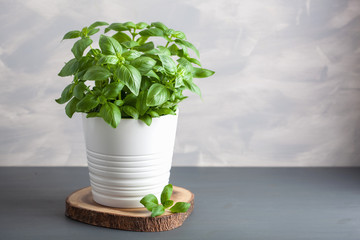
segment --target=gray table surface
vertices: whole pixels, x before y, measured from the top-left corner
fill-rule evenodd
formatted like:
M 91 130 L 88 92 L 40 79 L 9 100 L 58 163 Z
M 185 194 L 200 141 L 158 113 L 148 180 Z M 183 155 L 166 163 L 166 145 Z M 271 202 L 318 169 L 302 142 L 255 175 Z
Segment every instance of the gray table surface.
M 66 197 L 75 190 L 89 185 L 87 167 L 1 167 L 0 172 L 0 239 L 8 240 L 13 239 L 94 239 L 98 240 L 113 239 L 203 239 L 207 240 L 238 239 L 290 240 L 294 239 L 325 240 L 360 240 L 360 168 L 214 168 L 174 167 L 171 172 L 171 183 L 190 189 L 195 195 L 195 210 L 180 228 L 171 231 L 155 233 L 132 232 L 96 227 L 68 219 L 64 214 Z

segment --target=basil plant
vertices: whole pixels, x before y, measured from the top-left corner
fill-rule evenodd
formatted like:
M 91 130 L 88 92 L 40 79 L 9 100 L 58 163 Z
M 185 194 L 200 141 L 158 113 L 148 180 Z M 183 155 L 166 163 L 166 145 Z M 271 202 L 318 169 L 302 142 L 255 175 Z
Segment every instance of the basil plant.
M 131 22 L 109 24 L 105 22 L 96 22 L 80 30 L 70 31 L 64 35 L 63 39 L 78 39 L 74 44 L 71 50 L 74 57 L 66 63 L 59 73 L 60 77 L 72 76 L 72 83 L 66 86 L 56 103 L 63 104 L 67 103 L 65 109 L 67 116 L 71 118 L 75 112 L 83 112 L 88 117 L 102 117 L 111 127 L 116 128 L 122 118 L 130 118 L 139 119 L 151 126 L 152 118 L 175 113 L 180 102 L 188 97 L 183 95 L 183 91 L 187 89 L 201 96 L 199 87 L 194 83 L 194 78 L 204 78 L 214 75 L 213 71 L 202 68 L 199 60 L 189 55 L 194 53 L 199 59 L 199 52 L 195 46 L 187 40 L 183 32 L 174 30 L 167 27 L 162 23 L 156 22 L 149 24 L 142 22 L 136 24 Z M 94 46 L 92 38 L 105 25 L 104 33 L 98 39 L 98 46 Z M 164 45 L 155 45 L 154 40 L 158 43 L 164 42 Z

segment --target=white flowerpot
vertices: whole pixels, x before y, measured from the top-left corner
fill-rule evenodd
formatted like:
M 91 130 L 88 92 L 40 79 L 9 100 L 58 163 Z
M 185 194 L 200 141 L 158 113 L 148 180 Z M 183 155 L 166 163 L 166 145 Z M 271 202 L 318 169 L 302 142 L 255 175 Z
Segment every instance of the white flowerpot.
M 131 119 L 121 119 L 120 123 L 116 129 L 113 128 L 106 124 L 102 118 L 87 118 L 83 113 L 83 124 L 87 153 L 88 165 L 93 198 L 95 202 L 106 206 L 122 208 L 132 208 L 143 207 L 139 202 L 143 196 L 151 193 L 159 197 L 164 186 L 168 184 L 170 174 L 177 123 L 177 115 L 168 115 L 157 118 L 153 118 L 151 126 L 148 126 L 139 120 Z

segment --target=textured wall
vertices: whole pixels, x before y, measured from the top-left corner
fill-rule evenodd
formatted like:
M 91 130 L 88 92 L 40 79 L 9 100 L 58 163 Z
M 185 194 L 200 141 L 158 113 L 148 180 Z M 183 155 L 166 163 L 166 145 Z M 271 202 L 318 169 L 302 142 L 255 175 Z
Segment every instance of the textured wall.
M 182 104 L 173 165 L 230 166 L 329 166 L 360 165 L 360 1 L 332 0 L 305 1 L 271 0 L 262 1 L 238 0 L 138 1 L 109 1 L 33 0 L 19 1 L 0 1 L 0 78 L 1 84 L 0 93 L 0 165 L 86 165 L 80 118 L 67 119 L 62 106 L 56 104 L 54 100 L 68 82 L 56 76 L 64 62 L 71 58 L 72 41 L 59 42 L 65 32 L 85 26 L 97 20 L 112 22 L 135 21 L 162 21 L 173 28 L 185 31 L 189 40 L 200 48 L 203 65 L 217 72 L 214 77 L 197 81 L 204 95 L 203 102 L 194 95 Z

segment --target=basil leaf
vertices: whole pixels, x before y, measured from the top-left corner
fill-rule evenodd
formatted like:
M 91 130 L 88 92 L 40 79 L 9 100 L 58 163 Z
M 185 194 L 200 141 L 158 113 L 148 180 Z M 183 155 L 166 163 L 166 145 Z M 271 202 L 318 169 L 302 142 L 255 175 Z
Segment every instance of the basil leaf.
M 169 99 L 170 95 L 170 94 L 168 90 L 164 85 L 158 83 L 154 83 L 150 88 L 148 92 L 146 102 L 147 106 L 155 106 L 160 105 L 167 101 Z
M 152 194 L 149 194 L 145 196 L 140 200 L 140 203 L 144 205 L 149 211 L 151 211 L 153 207 L 158 205 L 158 200 L 156 196 Z M 153 203 L 153 205 L 149 204 L 149 206 L 148 203 Z M 150 207 L 148 209 L 147 205 L 148 206 Z
M 187 211 L 191 205 L 190 203 L 182 202 L 177 202 L 174 206 L 170 208 L 170 211 L 174 213 L 182 213 Z
M 73 30 L 75 31 L 70 31 L 65 34 L 62 40 L 67 39 L 71 39 L 80 37 L 81 32 L 77 30 Z
M 111 30 L 118 31 L 124 31 L 129 29 L 121 23 L 114 23 L 112 24 L 108 27 L 105 29 L 105 33 L 106 33 Z
M 149 108 L 146 104 L 147 93 L 146 89 L 145 91 L 141 91 L 138 96 L 136 100 L 136 108 L 138 111 L 140 116 L 144 115 Z
M 124 101 L 122 100 L 118 100 L 114 101 L 114 104 L 120 107 L 120 106 L 124 105 Z
M 135 50 L 130 50 L 128 51 L 123 53 L 122 56 L 123 57 L 127 60 L 131 61 L 141 56 L 141 53 Z
M 180 31 L 175 31 L 172 35 L 176 38 L 184 40 L 186 39 L 186 37 L 184 33 Z
M 130 21 L 128 22 L 123 23 L 124 26 L 127 27 L 128 30 L 132 29 L 136 29 L 136 27 L 135 23 L 134 23 Z
M 160 54 L 164 54 L 165 55 L 170 56 L 171 54 L 170 50 L 167 48 L 162 46 L 158 46 L 159 51 L 160 49 Z
M 128 41 L 131 41 L 131 37 L 129 36 L 125 33 L 121 32 L 118 32 L 112 36 L 115 39 L 120 43 Z
M 183 46 L 187 47 L 193 50 L 196 54 L 199 59 L 200 57 L 200 55 L 198 49 L 191 43 L 185 40 L 180 39 L 176 39 L 175 42 L 176 43 L 182 46 Z
M 163 205 L 166 209 L 167 208 L 171 207 L 174 203 L 174 201 L 172 200 L 167 200 L 167 201 L 163 203 Z
M 176 44 L 172 44 L 169 48 L 168 46 L 169 52 L 170 50 L 171 55 L 178 55 L 179 48 L 178 48 Z
M 70 118 L 72 118 L 73 115 L 76 111 L 76 106 L 79 101 L 78 99 L 74 97 L 74 98 L 71 99 L 68 103 L 65 108 L 66 115 Z
M 195 93 L 201 97 L 201 93 L 200 89 L 196 84 L 191 81 L 184 79 L 183 80 L 184 84 L 186 88 L 187 88 L 191 91 Z
M 67 85 L 63 91 L 62 90 L 61 96 L 60 98 L 55 100 L 57 103 L 62 104 L 66 103 L 68 101 L 72 98 L 73 94 L 73 85 L 75 84 L 70 84 L 68 85 Z
M 83 98 L 84 94 L 84 93 L 87 89 L 87 87 L 83 82 L 79 82 L 74 88 L 73 94 L 76 98 L 80 100 L 81 99 Z
M 120 81 L 124 83 L 129 89 L 133 94 L 137 96 L 139 93 L 140 86 L 141 82 L 141 75 L 139 71 L 133 66 L 126 64 L 119 66 L 116 70 L 116 74 Z
M 185 70 L 189 72 L 193 72 L 193 68 L 194 68 L 190 61 L 189 61 L 185 58 L 179 58 L 178 60 L 177 58 L 177 63 L 178 61 L 180 65 L 185 68 Z
M 99 59 L 98 64 L 113 64 L 113 65 L 119 62 L 119 60 L 116 56 L 112 55 L 107 55 L 103 56 Z
M 78 63 L 77 59 L 73 58 L 65 64 L 65 65 L 58 74 L 58 76 L 62 77 L 74 75 L 78 69 L 79 64 Z
M 140 22 L 136 24 L 136 28 L 139 29 L 143 29 L 147 27 L 148 26 L 150 26 L 146 23 L 144 22 Z
M 131 41 L 126 41 L 121 43 L 124 47 L 129 49 L 134 47 L 139 46 L 139 43 L 135 41 L 129 40 Z
M 73 53 L 76 59 L 80 59 L 82 56 L 85 49 L 91 45 L 93 41 L 89 38 L 85 38 L 78 40 L 73 46 L 71 50 Z
M 120 122 L 121 118 L 121 113 L 119 108 L 114 104 L 110 102 L 108 102 L 103 105 L 102 106 L 100 110 L 100 114 L 103 118 L 111 127 L 116 128 Z
M 89 112 L 91 113 L 87 113 L 86 118 L 101 117 L 99 113 L 97 112 Z
M 169 184 L 165 186 L 161 194 L 161 202 L 164 206 L 165 202 L 167 202 L 169 199 L 170 201 L 171 194 L 172 196 L 173 188 L 172 184 Z
M 122 110 L 128 115 L 135 119 L 138 119 L 139 115 L 139 113 L 136 108 L 133 107 L 129 105 L 126 105 L 122 107 Z
M 103 35 L 101 35 L 99 40 L 99 44 L 100 48 L 105 55 L 116 55 L 116 53 L 122 53 L 122 48 L 119 42 L 115 39 L 114 38 Z
M 108 79 L 111 75 L 111 73 L 106 68 L 99 66 L 92 66 L 86 71 L 83 77 L 83 80 L 104 80 Z
M 88 95 L 87 95 L 78 102 L 76 106 L 76 109 L 81 112 L 88 112 L 93 109 L 99 105 L 99 101 L 98 101 L 96 96 L 91 94 L 90 94 Z
M 162 30 L 158 28 L 149 28 L 151 29 L 146 29 L 138 33 L 140 34 L 140 35 L 145 37 L 156 36 L 162 36 L 160 37 L 164 36 L 164 34 L 163 30 Z
M 152 209 L 152 212 L 151 217 L 154 217 L 162 215 L 165 211 L 165 210 L 164 206 L 160 205 L 158 205 Z
M 137 47 L 134 47 L 134 49 L 139 51 L 144 52 L 154 49 L 154 43 L 152 42 L 148 42 L 144 44 Z
M 168 26 L 167 28 L 163 23 L 159 22 L 153 22 L 152 21 L 151 26 L 153 26 L 160 29 L 164 31 L 168 30 Z
M 156 79 L 159 80 L 160 80 L 160 77 L 152 70 L 151 70 L 145 74 L 143 75 L 146 76 L 151 77 Z
M 102 93 L 106 98 L 111 99 L 115 99 L 120 93 L 124 86 L 122 83 L 118 82 L 113 82 L 109 84 L 102 90 Z
M 176 115 L 176 113 L 172 110 L 168 108 L 161 108 L 157 110 L 157 113 L 160 115 Z
M 141 74 L 145 74 L 151 70 L 156 64 L 156 61 L 153 59 L 149 57 L 143 56 L 137 58 L 131 62 L 131 65 L 138 69 Z
M 195 59 L 196 58 L 192 58 L 186 57 L 187 60 L 201 67 L 202 66 L 199 60 Z
M 101 21 L 97 21 L 95 22 L 88 27 L 90 29 L 97 28 L 95 27 L 110 25 L 106 22 Z
M 202 68 L 200 68 L 194 67 L 193 70 L 192 74 L 194 78 L 204 78 L 212 76 L 215 72 L 214 71 Z
M 148 115 L 144 115 L 139 118 L 139 119 L 143 121 L 146 125 L 150 126 L 152 122 L 152 117 Z
M 165 71 L 169 73 L 170 74 L 175 74 L 177 70 L 176 64 L 175 63 L 171 57 L 166 55 L 159 55 L 160 60 L 162 63 L 163 68 L 164 66 Z
M 93 28 L 95 29 L 90 29 L 90 30 L 87 35 L 90 36 L 95 34 L 101 30 L 98 28 Z
M 159 117 L 160 116 L 156 111 L 150 110 L 152 111 L 148 111 L 148 115 L 149 113 L 152 118 Z

